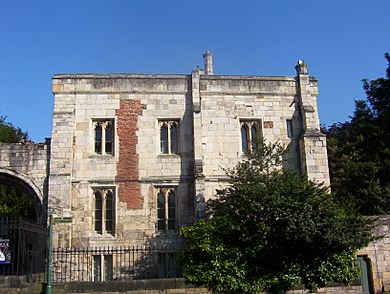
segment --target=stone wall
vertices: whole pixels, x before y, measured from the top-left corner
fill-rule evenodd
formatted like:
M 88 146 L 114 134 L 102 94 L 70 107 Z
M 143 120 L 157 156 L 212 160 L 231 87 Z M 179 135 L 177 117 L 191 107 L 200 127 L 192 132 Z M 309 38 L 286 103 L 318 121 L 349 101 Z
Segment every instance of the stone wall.
M 45 142 L 36 144 L 28 141 L 27 142 L 10 144 L 0 143 L 0 178 L 5 181 L 10 181 L 21 186 L 30 193 L 39 209 L 38 213 L 44 220 L 46 215 L 47 193 L 48 185 L 47 180 L 49 168 L 50 150 L 50 139 Z
M 371 268 L 373 285 L 376 293 L 380 293 L 381 290 L 390 291 L 390 216 L 379 216 L 376 222 L 375 231 L 375 236 L 379 236 L 379 239 L 369 244 L 369 246 L 363 249 L 358 252 L 358 256 L 367 256 L 369 261 L 369 265 Z
M 55 293 L 82 293 L 86 294 L 93 293 L 99 294 L 108 293 L 117 294 L 121 293 L 134 294 L 177 294 L 181 293 L 211 294 L 206 288 L 196 287 L 190 284 L 185 283 L 184 279 L 157 279 L 155 280 L 137 280 L 122 282 L 83 283 L 68 283 L 56 284 L 52 287 Z M 361 294 L 361 285 L 356 285 L 354 286 L 335 286 L 318 289 L 318 293 L 329 294 Z M 287 294 L 306 294 L 308 290 L 294 290 L 292 291 L 288 291 Z
M 66 164 L 53 166 L 51 180 L 53 187 L 53 195 L 61 194 L 61 200 L 55 197 L 51 198 L 50 206 L 56 207 L 56 217 L 72 217 L 72 225 L 57 225 L 56 246 L 69 243 L 75 246 L 102 246 L 143 244 L 156 238 L 156 190 L 161 186 L 173 186 L 180 196 L 177 201 L 178 221 L 181 225 L 192 223 L 193 219 L 191 212 L 192 200 L 188 195 L 192 189 L 191 181 L 192 167 L 191 155 L 192 145 L 192 127 L 187 105 L 187 77 L 178 75 L 58 75 L 53 80 L 53 89 L 55 96 L 55 113 L 61 122 L 61 116 L 73 113 L 73 123 L 57 123 L 57 119 L 53 123 L 53 149 L 67 153 L 67 158 L 71 158 L 70 171 Z M 94 229 L 94 209 L 93 190 L 100 187 L 111 187 L 116 190 L 115 215 L 116 228 L 115 236 L 108 234 L 95 234 Z M 180 154 L 160 154 L 158 120 L 177 119 L 181 123 L 179 136 Z M 94 149 L 94 138 L 93 121 L 107 119 L 115 123 L 114 150 L 113 154 L 95 154 Z M 58 237 L 62 234 L 72 240 L 63 243 Z M 58 111 L 65 104 L 68 112 Z M 63 178 L 66 183 L 56 185 Z M 57 153 L 53 151 L 53 157 L 58 157 Z M 67 134 L 60 135 L 63 129 Z M 72 138 L 71 142 L 66 137 Z
M 286 157 L 285 167 L 307 174 L 309 178 L 329 184 L 327 168 L 326 145 L 320 134 L 316 98 L 318 92 L 316 79 L 307 75 L 307 65 L 301 62 L 297 67 L 297 76 L 282 76 L 276 77 L 213 75 L 211 52 L 207 57 L 206 72 L 196 68 L 190 75 L 110 74 L 71 74 L 55 75 L 53 79 L 54 104 L 50 185 L 50 206 L 54 209 L 56 218 L 71 220 L 70 224 L 57 224 L 54 245 L 67 244 L 74 246 L 102 246 L 143 244 L 177 236 L 175 232 L 157 232 L 157 193 L 162 189 L 173 189 L 175 193 L 175 208 L 176 228 L 187 225 L 204 216 L 206 201 L 215 196 L 216 190 L 227 186 L 226 170 L 245 157 L 242 142 L 241 124 L 245 122 L 256 123 L 262 136 L 270 142 L 279 141 L 291 147 Z M 115 233 L 97 233 L 94 229 L 95 213 L 94 190 L 108 188 L 115 192 Z M 95 151 L 95 126 L 100 122 L 115 124 L 112 152 L 100 154 Z M 178 124 L 178 151 L 160 152 L 160 129 L 162 125 Z M 287 128 L 288 120 L 291 124 L 290 134 Z
M 80 293 L 87 294 L 91 293 L 98 294 L 117 294 L 121 293 L 134 294 L 181 294 L 185 293 L 192 294 L 211 294 L 206 288 L 196 287 L 190 284 L 186 284 L 183 279 L 157 279 L 155 280 L 135 280 L 122 282 L 120 281 L 111 282 L 91 283 L 87 282 L 81 283 L 72 282 L 68 283 L 54 283 L 52 286 L 53 293 Z M 37 283 L 25 280 L 25 277 L 0 277 L 0 293 L 20 293 L 33 294 L 44 293 L 45 283 Z M 318 289 L 317 293 L 330 294 L 361 294 L 361 285 L 355 285 L 353 286 L 335 286 Z M 287 294 L 306 294 L 308 290 L 295 290 L 293 291 L 288 291 Z

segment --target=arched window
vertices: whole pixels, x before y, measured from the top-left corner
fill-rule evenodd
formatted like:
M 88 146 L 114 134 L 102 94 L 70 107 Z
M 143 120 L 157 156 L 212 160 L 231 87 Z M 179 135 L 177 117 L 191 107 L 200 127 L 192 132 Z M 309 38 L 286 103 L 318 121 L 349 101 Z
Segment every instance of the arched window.
M 108 154 L 113 155 L 114 151 L 114 121 L 110 119 L 111 120 L 95 120 L 93 121 L 94 129 L 94 152 L 97 154 Z
M 178 153 L 178 126 L 177 122 L 172 122 L 170 126 L 170 146 L 171 150 L 170 151 L 175 154 Z
M 94 151 L 95 153 L 100 154 L 102 153 L 102 126 L 101 122 L 96 122 L 95 127 L 95 136 L 94 140 L 95 144 Z
M 178 145 L 179 137 L 179 122 L 177 121 L 169 121 L 161 120 L 163 121 L 159 121 L 160 135 L 160 152 L 163 154 L 177 154 L 179 151 L 179 143 Z
M 159 191 L 157 194 L 157 223 L 158 231 L 162 231 L 165 230 L 165 214 L 166 216 L 165 202 L 164 195 L 162 191 Z
M 102 206 L 103 208 L 102 194 L 100 190 L 96 190 L 94 194 L 95 196 L 95 232 L 99 234 L 102 234 L 102 225 L 103 215 Z
M 157 191 L 157 231 L 175 231 L 177 227 L 176 221 L 177 217 L 176 212 L 176 197 L 174 188 L 159 188 Z
M 241 142 L 242 152 L 245 153 L 249 153 L 256 149 L 257 145 L 257 141 L 260 135 L 260 122 L 256 121 L 242 120 L 240 124 L 241 128 Z
M 168 145 L 168 127 L 166 123 L 163 123 L 160 128 L 160 147 L 161 153 L 166 154 L 170 153 L 169 152 Z
M 176 226 L 176 207 L 175 194 L 174 190 L 170 189 L 168 193 L 168 203 L 167 205 L 168 209 L 168 213 L 167 217 L 168 221 L 168 230 L 175 230 Z
M 113 139 L 114 141 L 113 132 L 113 125 L 112 121 L 107 121 L 105 129 L 105 153 L 108 154 L 112 154 L 113 152 Z
M 257 131 L 258 127 L 257 124 L 253 123 L 252 122 L 251 129 L 251 144 L 252 150 L 255 150 L 257 145 Z
M 114 188 L 98 188 L 94 190 L 94 205 L 95 203 L 94 212 L 95 212 L 94 217 L 94 229 L 97 234 L 107 234 L 114 235 L 115 230 L 115 199 Z
M 247 126 L 244 124 L 242 124 L 241 129 L 241 134 L 242 150 L 245 154 L 246 153 L 249 151 L 248 140 L 248 133 Z
M 114 221 L 113 216 L 114 218 L 113 207 L 113 201 L 114 197 L 112 192 L 111 190 L 107 190 L 106 196 L 105 199 L 105 229 L 108 234 L 113 234 L 113 229 L 114 229 L 113 225 Z

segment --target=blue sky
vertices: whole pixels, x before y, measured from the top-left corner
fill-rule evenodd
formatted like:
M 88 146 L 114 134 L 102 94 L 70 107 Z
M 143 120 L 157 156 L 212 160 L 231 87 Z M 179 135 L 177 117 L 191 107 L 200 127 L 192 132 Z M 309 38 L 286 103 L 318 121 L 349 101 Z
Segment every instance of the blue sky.
M 347 120 L 354 110 L 354 99 L 365 99 L 361 81 L 364 78 L 374 79 L 385 75 L 386 64 L 383 53 L 390 50 L 390 0 L 371 1 L 351 0 L 306 1 L 300 0 L 249 1 L 209 0 L 188 1 L 134 0 L 74 0 L 60 1 L 38 0 L 0 0 L 0 114 L 7 116 L 9 121 L 27 131 L 32 139 L 37 142 L 51 136 L 51 120 L 53 104 L 51 89 L 51 77 L 57 73 L 189 73 L 198 64 L 202 65 L 202 53 L 209 48 L 214 56 L 214 74 L 275 75 L 295 75 L 294 67 L 298 59 L 304 59 L 309 67 L 309 74 L 318 77 L 320 94 L 318 98 L 321 122 L 326 125 Z

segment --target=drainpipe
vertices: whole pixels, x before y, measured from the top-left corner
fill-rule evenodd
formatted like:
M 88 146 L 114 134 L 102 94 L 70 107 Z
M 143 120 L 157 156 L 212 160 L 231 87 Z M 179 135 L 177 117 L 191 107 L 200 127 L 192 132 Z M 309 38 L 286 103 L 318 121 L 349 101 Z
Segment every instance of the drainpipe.
M 51 294 L 52 292 L 52 246 L 53 240 L 52 240 L 53 220 L 53 215 L 51 212 L 49 215 L 48 240 L 48 244 L 47 259 L 47 280 L 45 292 L 47 294 Z

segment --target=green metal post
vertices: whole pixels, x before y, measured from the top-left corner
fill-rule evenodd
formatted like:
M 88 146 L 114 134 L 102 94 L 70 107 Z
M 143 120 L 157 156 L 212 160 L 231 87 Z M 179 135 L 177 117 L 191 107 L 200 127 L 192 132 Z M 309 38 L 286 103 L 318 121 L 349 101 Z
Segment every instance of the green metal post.
M 53 221 L 53 217 L 52 213 L 50 213 L 49 218 L 48 237 L 47 266 L 47 278 L 46 289 L 45 293 L 48 294 L 52 294 L 52 284 L 51 286 L 52 280 L 52 244 L 53 240 L 52 239 Z

